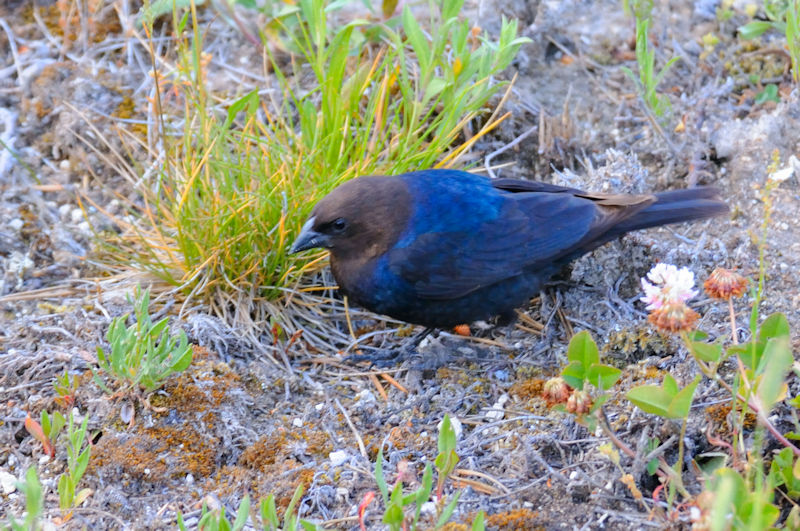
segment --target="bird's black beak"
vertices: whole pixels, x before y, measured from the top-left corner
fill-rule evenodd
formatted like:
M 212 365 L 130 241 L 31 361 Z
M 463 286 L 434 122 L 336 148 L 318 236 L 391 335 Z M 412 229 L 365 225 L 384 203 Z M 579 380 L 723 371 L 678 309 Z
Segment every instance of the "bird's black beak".
M 327 235 L 314 231 L 313 227 L 315 219 L 313 216 L 303 226 L 300 233 L 291 246 L 289 252 L 292 254 L 314 248 L 328 248 L 330 243 Z

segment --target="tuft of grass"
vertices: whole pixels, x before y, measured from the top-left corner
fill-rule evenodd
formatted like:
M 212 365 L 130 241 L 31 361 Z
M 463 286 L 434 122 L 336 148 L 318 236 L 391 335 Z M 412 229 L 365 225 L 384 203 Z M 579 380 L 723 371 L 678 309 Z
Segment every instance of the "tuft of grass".
M 325 253 L 298 258 L 287 255 L 287 249 L 315 202 L 337 185 L 359 175 L 400 173 L 423 168 L 453 166 L 476 141 L 504 119 L 488 107 L 489 100 L 508 84 L 493 77 L 508 66 L 525 40 L 517 37 L 517 22 L 504 20 L 496 42 L 458 17 L 464 0 L 430 1 L 430 19 L 421 25 L 405 5 L 398 27 L 359 19 L 337 27 L 328 13 L 333 6 L 324 0 L 301 0 L 284 25 L 292 30 L 270 35 L 283 41 L 265 48 L 265 69 L 270 85 L 264 92 L 254 90 L 229 102 L 209 90 L 208 64 L 194 4 L 185 16 L 174 16 L 173 29 L 178 45 L 176 68 L 170 72 L 155 69 L 159 99 L 176 90 L 183 102 L 184 126 L 178 140 L 165 135 L 163 161 L 154 175 L 138 177 L 144 170 L 127 171 L 138 197 L 127 201 L 129 216 L 114 218 L 123 234 L 103 234 L 104 263 L 151 272 L 175 287 L 189 299 L 198 298 L 222 316 L 240 301 L 277 300 L 294 287 L 303 273 L 319 268 Z M 287 64 L 271 49 L 296 50 Z M 163 124 L 171 121 L 163 101 L 158 99 Z

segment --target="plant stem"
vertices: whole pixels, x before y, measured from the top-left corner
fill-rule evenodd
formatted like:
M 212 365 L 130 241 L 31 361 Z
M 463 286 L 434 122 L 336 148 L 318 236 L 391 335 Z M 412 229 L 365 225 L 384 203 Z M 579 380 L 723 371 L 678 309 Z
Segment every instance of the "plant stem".
M 618 449 L 634 460 L 637 456 L 636 452 L 620 439 L 616 435 L 610 426 L 608 419 L 603 408 L 601 406 L 597 412 L 597 417 L 599 425 L 604 433 Z M 678 473 L 667 464 L 663 456 L 658 456 L 659 466 L 658 475 L 663 479 L 670 479 L 674 480 L 674 484 L 682 496 L 689 498 L 690 495 L 683 485 L 682 479 Z M 683 451 L 682 446 L 682 440 L 685 433 L 685 423 L 682 432 L 681 443 L 681 460 Z
M 728 300 L 729 308 L 730 324 L 731 322 L 732 340 L 734 345 L 738 345 L 738 335 L 736 329 L 736 320 L 733 302 L 732 296 Z
M 679 451 L 678 460 L 676 464 L 676 471 L 679 477 L 682 477 L 682 470 L 684 455 L 684 449 L 685 451 L 684 443 L 688 422 L 688 415 L 683 418 L 680 434 L 679 443 Z
M 722 379 L 719 375 L 712 371 L 700 361 L 696 359 L 696 362 L 705 376 L 715 381 L 733 395 L 739 400 L 744 403 L 756 414 L 758 419 L 777 440 L 786 447 L 791 449 L 795 456 L 800 457 L 800 449 L 793 444 L 777 430 L 768 419 L 766 415 L 756 402 L 752 400 L 747 400 L 738 393 L 734 393 L 730 385 Z

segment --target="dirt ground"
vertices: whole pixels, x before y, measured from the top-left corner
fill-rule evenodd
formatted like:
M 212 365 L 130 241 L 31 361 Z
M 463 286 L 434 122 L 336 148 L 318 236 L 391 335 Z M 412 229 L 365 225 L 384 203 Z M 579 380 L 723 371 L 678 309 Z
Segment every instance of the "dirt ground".
M 759 194 L 776 151 L 780 168 L 791 168 L 790 156 L 800 157 L 800 90 L 792 84 L 780 35 L 767 35 L 755 43 L 738 40 L 735 28 L 749 19 L 740 11 L 722 23 L 715 15 L 716 1 L 658 2 L 651 35 L 660 65 L 673 54 L 681 58 L 659 87 L 671 99 L 672 115 L 660 126 L 649 118 L 621 66 L 635 68 L 633 23 L 617 1 L 468 1 L 463 14 L 491 32 L 499 29 L 500 14 L 520 19 L 521 34 L 531 38 L 505 76 L 519 75 L 507 107 L 512 116 L 470 155 L 478 166 L 512 163 L 493 173 L 605 191 L 640 192 L 703 185 L 717 186 L 732 209 L 730 218 L 637 232 L 581 258 L 534 301 L 514 328 L 472 329 L 478 339 L 443 333 L 420 348 L 421 357 L 388 370 L 404 390 L 364 368 L 342 364 L 336 352 L 314 352 L 301 342 L 274 344 L 267 322 L 257 344 L 199 306 L 172 325 L 184 328 L 195 346 L 194 364 L 150 398 L 153 410 L 126 399 L 111 399 L 92 382 L 90 370 L 111 318 L 132 311 L 123 296 L 143 274 L 107 282 L 96 259 L 92 228 L 106 227 L 110 220 L 76 199 L 83 192 L 114 214 L 120 207 L 111 190 L 132 193 L 108 165 L 107 153 L 139 154 L 117 130 L 146 131 L 151 82 L 145 50 L 129 34 L 134 9 L 127 0 L 108 1 L 83 33 L 79 21 L 61 26 L 56 2 L 11 0 L 0 7 L 0 138 L 7 149 L 0 151 L 0 477 L 0 519 L 23 512 L 23 498 L 8 479 L 35 464 L 46 492 L 46 518 L 59 523 L 57 479 L 66 466 L 63 450 L 51 461 L 22 425 L 26 416 L 57 409 L 52 380 L 66 370 L 79 378 L 74 407 L 88 417 L 93 444 L 91 462 L 81 485 L 93 493 L 64 526 L 68 529 L 174 529 L 178 510 L 193 527 L 203 502 L 234 512 L 246 492 L 254 499 L 274 492 L 279 507 L 285 507 L 297 485 L 305 484 L 300 516 L 341 529 L 357 529 L 356 510 L 365 493 L 376 488 L 372 472 L 378 449 L 383 447 L 390 484 L 405 461 L 415 478 L 436 455 L 437 425 L 446 412 L 461 422 L 459 475 L 448 482 L 448 492 L 462 490 L 454 521 L 468 523 L 480 509 L 487 511 L 489 529 L 616 529 L 689 527 L 689 507 L 666 516 L 653 509 L 654 480 L 639 461 L 623 458 L 621 468 L 633 475 L 645 498 L 638 501 L 620 479 L 622 472 L 597 448 L 609 441 L 576 424 L 572 417 L 548 410 L 538 395 L 544 381 L 565 366 L 565 347 L 572 333 L 588 328 L 606 360 L 624 371 L 606 410 L 616 435 L 644 456 L 648 437 L 670 438 L 677 426 L 639 411 L 622 397 L 631 386 L 659 382 L 667 371 L 686 384 L 697 370 L 683 347 L 649 328 L 638 282 L 657 261 L 690 268 L 701 283 L 716 266 L 731 267 L 756 279 L 764 208 Z M 792 327 L 796 354 L 800 324 L 800 162 L 773 195 L 774 207 L 767 231 L 766 292 L 760 315 L 784 311 Z M 241 83 L 257 83 L 261 54 L 237 29 L 209 10 L 200 11 L 207 28 L 215 91 L 234 93 Z M 696 394 L 686 441 L 686 463 L 715 450 L 705 433 L 729 434 L 724 391 L 704 380 Z M 702 316 L 699 327 L 715 337 L 728 333 L 727 308 L 701 296 L 691 304 Z M 356 311 L 356 326 L 375 331 L 373 345 L 397 346 L 396 324 Z M 347 335 L 340 302 L 320 325 Z M 777 83 L 781 102 L 755 103 L 764 83 Z M 783 432 L 794 430 L 788 406 L 774 412 L 773 423 Z M 742 340 L 751 303 L 746 297 L 736 302 Z M 382 529 L 377 501 L 366 511 L 369 528 Z M 163 315 L 177 315 L 176 304 L 162 296 L 155 308 Z M 694 494 L 703 488 L 689 467 L 686 482 Z M 268 361 L 265 350 L 289 362 L 289 368 Z M 663 454 L 670 463 L 677 459 L 677 443 Z M 703 41 L 712 32 L 720 41 L 712 48 Z M 133 423 L 120 419 L 133 405 Z M 791 380 L 789 396 L 797 395 L 798 382 Z

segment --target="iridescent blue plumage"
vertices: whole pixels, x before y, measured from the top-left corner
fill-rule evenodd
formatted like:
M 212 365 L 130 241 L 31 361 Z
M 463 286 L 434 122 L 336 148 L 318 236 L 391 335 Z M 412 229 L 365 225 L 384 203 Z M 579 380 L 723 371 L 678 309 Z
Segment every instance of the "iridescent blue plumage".
M 537 293 L 543 282 L 570 260 L 630 230 L 718 215 L 728 211 L 712 188 L 700 188 L 649 195 L 603 195 L 534 182 L 504 179 L 493 180 L 455 170 L 428 170 L 391 177 L 363 177 L 341 185 L 317 204 L 309 221 L 293 247 L 294 251 L 317 246 L 330 248 L 332 269 L 343 293 L 367 309 L 428 327 L 447 327 L 497 315 L 508 315 Z

